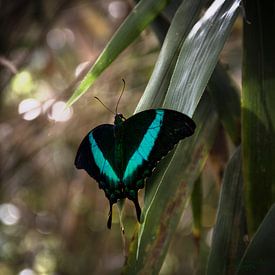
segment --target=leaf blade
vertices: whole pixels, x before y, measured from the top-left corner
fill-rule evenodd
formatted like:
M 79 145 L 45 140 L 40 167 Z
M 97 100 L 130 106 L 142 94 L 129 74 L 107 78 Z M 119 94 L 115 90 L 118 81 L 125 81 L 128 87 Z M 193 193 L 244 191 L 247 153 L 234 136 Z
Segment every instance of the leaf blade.
M 147 210 L 143 216 L 143 222 L 140 227 L 139 237 L 136 241 L 137 249 L 131 253 L 135 253 L 135 256 L 130 255 L 130 260 L 126 269 L 126 273 L 137 272 L 148 272 L 156 275 L 159 271 L 172 236 L 176 226 L 179 220 L 187 199 L 191 192 L 190 186 L 196 179 L 200 173 L 212 144 L 218 125 L 217 115 L 212 106 L 209 96 L 205 96 L 200 105 L 196 114 L 196 118 L 198 121 L 196 133 L 185 142 L 180 144 L 181 149 L 178 153 L 180 157 L 176 154 L 176 157 L 170 156 L 178 164 L 169 169 L 169 173 L 164 175 L 167 180 L 172 178 L 176 182 L 183 178 L 189 178 L 189 183 L 182 179 L 180 184 L 171 184 L 168 190 L 164 185 L 160 185 L 155 195 L 159 197 L 158 204 L 154 203 L 146 198 Z M 157 180 L 163 175 L 155 173 L 152 177 Z M 186 158 L 182 158 L 182 151 L 184 151 Z M 184 170 L 184 176 L 179 172 Z M 191 162 L 188 158 L 192 158 Z M 160 165 L 165 167 L 165 164 Z
M 191 157 L 186 151 L 184 144 L 188 144 L 188 140 L 178 146 L 174 152 L 161 162 L 155 174 L 147 181 L 144 210 L 144 219 L 139 234 L 136 256 L 130 255 L 131 261 L 128 270 L 137 272 L 146 270 L 155 274 L 159 272 L 161 266 L 170 241 L 175 230 L 180 215 L 185 205 L 179 205 L 177 200 L 182 199 L 187 189 L 184 183 L 190 183 L 190 188 L 198 175 L 199 169 L 195 169 L 194 175 L 192 172 L 192 166 L 185 167 L 182 162 L 182 156 L 186 155 Z M 192 116 L 198 104 L 213 70 L 218 58 L 218 54 L 222 47 L 234 21 L 237 17 L 238 11 L 239 0 L 234 1 L 215 1 L 215 6 L 210 10 L 216 15 L 214 22 L 208 13 L 207 18 L 203 17 L 193 28 L 192 35 L 189 34 L 183 45 L 173 73 L 170 85 L 163 105 L 168 108 L 172 108 L 188 114 Z M 195 34 L 194 27 L 197 33 L 199 29 L 208 29 L 208 35 L 204 36 L 202 40 L 200 44 L 200 50 L 196 49 L 196 54 L 192 54 L 192 58 L 186 57 L 183 51 L 187 49 L 189 53 L 195 48 L 199 38 L 195 39 Z M 151 88 L 147 88 L 145 92 L 140 104 L 138 106 L 138 110 L 156 103 L 155 97 L 150 97 Z M 198 70 L 192 62 L 196 62 L 198 54 L 200 56 L 204 54 L 210 58 L 209 63 L 209 69 L 205 64 L 201 73 L 197 74 Z M 220 39 L 220 43 L 216 48 L 213 54 L 209 55 L 209 45 L 214 46 L 210 41 L 212 38 L 212 34 L 209 30 L 213 30 L 215 37 Z M 182 79 L 200 82 L 195 85 L 188 86 Z M 216 17 L 221 17 L 226 18 L 226 23 L 221 20 L 215 25 Z M 144 259 L 144 255 L 154 255 L 154 259 L 150 258 Z M 173 195 L 167 192 L 166 185 L 173 191 Z M 223 25 L 223 33 L 220 34 L 219 24 Z M 204 44 L 203 39 L 209 39 L 208 43 Z M 212 135 L 208 142 L 214 141 Z M 154 86 L 154 78 L 151 85 Z M 204 56 L 204 61 L 208 58 Z M 199 155 L 199 150 L 195 154 Z M 190 196 L 189 190 L 187 196 Z M 190 64 L 193 64 L 190 69 Z
M 274 256 L 275 258 L 275 243 L 272 238 L 275 234 L 275 204 L 273 204 L 264 219 L 255 235 L 251 241 L 241 262 L 239 266 L 237 274 L 240 275 L 246 275 L 269 274 L 275 274 Z
M 245 249 L 243 237 L 246 233 L 246 224 L 244 202 L 242 172 L 241 151 L 239 147 L 230 160 L 225 171 L 219 203 L 216 224 L 214 228 L 212 243 L 209 256 L 207 270 L 207 274 L 211 275 L 235 274 L 237 266 L 240 261 Z
M 94 64 L 84 77 L 72 95 L 67 102 L 67 106 L 71 106 L 73 104 L 85 93 L 98 77 L 114 60 L 127 46 L 135 40 L 138 36 L 167 4 L 171 0 L 143 0 L 138 3 L 125 20 L 113 36 L 100 55 Z
M 275 172 L 274 168 L 275 158 L 275 113 L 274 109 L 275 103 L 274 91 L 275 87 L 275 64 L 273 48 L 275 47 L 274 30 L 272 26 L 274 22 L 275 13 L 272 2 L 266 1 L 247 1 L 246 8 L 248 18 L 253 24 L 244 23 L 244 46 L 243 69 L 242 114 L 242 132 L 244 168 L 244 174 L 248 228 L 250 235 L 254 234 L 270 207 L 275 200 Z
M 139 102 L 135 112 L 138 112 L 146 109 L 151 108 L 161 107 L 165 98 L 172 74 L 173 74 L 174 68 L 176 62 L 181 48 L 183 43 L 191 29 L 195 23 L 198 17 L 199 13 L 204 6 L 205 0 L 200 0 L 195 2 L 189 1 L 185 1 L 181 4 L 174 17 L 161 50 L 153 72 L 143 95 Z
M 227 38 L 238 14 L 239 0 L 230 1 L 224 0 L 226 1 L 214 1 L 204 15 L 192 29 L 185 41 L 181 50 L 168 90 L 168 95 L 165 99 L 164 103 L 165 107 L 170 105 L 188 115 L 192 116 L 209 80 L 212 73 L 217 63 L 219 54 L 222 49 Z
M 241 110 L 240 93 L 237 88 L 235 84 L 223 67 L 218 63 L 212 75 L 208 84 L 208 88 L 217 110 L 221 121 L 223 126 L 231 138 L 231 139 L 236 146 L 240 144 L 241 140 Z

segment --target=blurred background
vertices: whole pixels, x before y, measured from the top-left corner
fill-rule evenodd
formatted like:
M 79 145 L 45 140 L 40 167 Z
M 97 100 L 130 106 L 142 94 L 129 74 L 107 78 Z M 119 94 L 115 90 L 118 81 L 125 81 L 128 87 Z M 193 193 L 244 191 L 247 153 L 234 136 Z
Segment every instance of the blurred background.
M 119 274 L 124 263 L 123 241 L 121 237 L 118 215 L 114 206 L 113 230 L 108 230 L 106 226 L 109 204 L 102 191 L 98 189 L 97 184 L 83 171 L 77 171 L 74 165 L 74 158 L 79 144 L 88 131 L 99 124 L 113 122 L 113 115 L 94 99 L 95 95 L 113 110 L 122 87 L 122 77 L 126 82 L 126 89 L 118 110 L 128 117 L 132 114 L 149 78 L 158 55 L 159 43 L 153 32 L 147 31 L 124 52 L 96 82 L 87 94 L 71 107 L 64 110 L 66 100 L 72 95 L 74 86 L 85 72 L 88 65 L 94 62 L 114 32 L 133 7 L 133 1 L 60 0 L 56 1 L 19 0 L 8 2 L 0 1 L 0 177 L 0 275 L 17 274 L 21 275 L 50 274 Z M 189 211 L 179 225 L 177 242 L 173 243 L 162 270 L 162 274 L 183 274 L 196 263 L 192 261 L 192 253 L 185 259 L 186 265 L 182 267 L 181 243 L 185 242 L 185 248 L 195 252 L 196 245 L 191 234 L 192 224 L 191 212 Z M 212 182 L 204 193 L 205 199 L 204 211 L 207 218 L 203 223 L 206 229 L 205 234 L 210 234 L 214 220 L 218 197 L 220 172 L 215 167 L 215 154 L 204 173 L 204 180 Z M 224 61 L 235 74 L 237 81 L 240 71 L 240 30 L 237 26 L 222 56 Z M 134 206 L 126 202 L 125 217 L 126 238 L 130 239 L 136 224 Z M 225 152 L 224 163 L 228 157 Z

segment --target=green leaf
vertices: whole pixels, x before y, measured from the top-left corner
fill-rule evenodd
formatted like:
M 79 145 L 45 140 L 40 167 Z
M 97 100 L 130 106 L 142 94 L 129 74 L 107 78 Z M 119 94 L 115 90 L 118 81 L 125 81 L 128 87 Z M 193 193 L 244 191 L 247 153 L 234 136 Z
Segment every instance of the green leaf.
M 246 233 L 246 224 L 244 204 L 242 173 L 241 151 L 239 147 L 232 157 L 228 164 L 224 175 L 218 209 L 216 225 L 215 224 L 213 235 L 211 248 L 208 261 L 207 272 L 208 275 L 212 275 L 235 274 L 238 264 L 240 261 L 245 249 L 243 238 Z
M 245 192 L 246 196 L 246 204 L 248 220 L 248 228 L 251 235 L 255 232 L 272 204 L 275 200 L 275 171 L 274 167 L 275 159 L 275 75 L 275 60 L 274 56 L 275 42 L 275 34 L 274 23 L 275 13 L 273 1 L 247 1 L 246 6 L 247 19 L 250 23 L 244 22 L 244 42 L 243 65 L 242 119 L 242 132 Z
M 151 108 L 161 107 L 167 92 L 171 77 L 173 73 L 178 56 L 183 43 L 191 29 L 197 20 L 199 13 L 204 6 L 205 0 L 200 0 L 196 1 L 183 1 L 183 2 L 177 11 L 171 23 L 171 25 L 166 37 L 159 55 L 158 59 L 151 77 L 143 95 L 137 107 L 135 112 L 137 112 Z
M 163 160 L 152 177 L 147 180 L 145 202 L 143 213 L 143 221 L 139 233 L 136 255 L 130 254 L 127 270 L 128 273 L 146 272 L 155 274 L 159 272 L 169 244 L 174 233 L 185 204 L 190 195 L 190 191 L 201 170 L 208 153 L 209 147 L 212 143 L 216 132 L 217 119 L 214 113 L 207 114 L 203 112 L 210 107 L 207 100 L 202 102 L 194 119 L 198 126 L 195 136 L 180 144 L 167 158 Z M 216 0 L 210 7 L 203 17 L 194 26 L 184 42 L 176 63 L 168 59 L 166 68 L 162 69 L 166 72 L 159 78 L 157 71 L 161 72 L 160 65 L 165 57 L 161 54 L 149 84 L 138 106 L 137 111 L 153 106 L 160 106 L 164 99 L 164 107 L 176 109 L 192 116 L 200 100 L 209 79 L 218 59 L 218 55 L 222 48 L 236 18 L 239 1 L 220 1 Z M 175 33 L 173 21 L 168 33 Z M 164 43 L 163 47 L 170 47 L 168 38 Z M 176 13 L 174 20 L 180 20 L 179 13 Z M 169 84 L 168 92 L 165 96 L 166 85 Z M 173 71 L 170 83 L 168 74 Z M 205 136 L 204 129 L 209 136 Z M 207 124 L 208 129 L 204 128 Z
M 196 24 L 192 29 L 185 41 L 181 49 L 171 80 L 167 94 L 168 94 L 164 102 L 164 106 L 170 106 L 187 114 L 192 116 L 194 112 L 211 75 L 218 61 L 218 57 L 231 30 L 231 28 L 238 14 L 238 9 L 240 0 L 228 0 L 220 1 L 216 0 L 208 9 L 204 15 Z
M 125 20 L 119 28 L 114 35 L 94 64 L 85 76 L 69 100 L 68 99 L 67 105 L 70 106 L 74 103 L 85 93 L 98 77 L 114 60 L 125 48 L 131 44 L 148 25 L 159 13 L 167 4 L 170 0 L 143 0 L 138 3 Z
M 133 274 L 147 272 L 151 274 L 158 274 L 165 256 L 167 249 L 186 203 L 190 195 L 192 185 L 200 173 L 203 167 L 214 140 L 218 124 L 217 115 L 214 109 L 211 101 L 208 95 L 206 95 L 200 103 L 194 118 L 197 123 L 197 128 L 195 134 L 185 142 L 180 144 L 174 156 L 171 154 L 168 159 L 172 158 L 172 163 L 164 176 L 163 180 L 168 185 L 160 185 L 155 195 L 159 200 L 152 199 L 149 202 L 146 196 L 147 204 L 151 202 L 147 207 L 147 211 L 144 213 L 143 222 L 140 228 L 139 237 L 136 241 L 136 250 L 132 250 L 126 269 L 126 274 Z M 153 181 L 160 181 L 162 175 L 158 172 L 151 176 Z M 163 161 L 159 166 L 165 167 Z
M 242 260 L 238 269 L 237 275 L 248 275 L 271 274 L 275 274 L 275 267 L 274 263 L 275 255 L 275 244 L 274 240 L 275 232 L 275 204 L 273 204 L 263 221 L 251 242 L 247 248 L 246 252 Z
M 213 100 L 223 126 L 231 138 L 235 145 L 239 145 L 241 140 L 241 127 L 240 129 L 241 112 L 240 93 L 237 88 L 236 85 L 222 66 L 218 63 L 212 75 L 208 84 L 209 91 Z

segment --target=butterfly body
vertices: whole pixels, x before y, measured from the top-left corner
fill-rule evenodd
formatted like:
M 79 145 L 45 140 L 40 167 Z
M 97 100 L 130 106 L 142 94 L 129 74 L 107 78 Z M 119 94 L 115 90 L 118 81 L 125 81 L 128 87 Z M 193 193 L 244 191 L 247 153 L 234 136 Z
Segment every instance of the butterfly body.
M 107 224 L 109 228 L 111 227 L 112 211 L 112 205 L 121 199 L 127 198 L 133 201 L 135 205 L 139 222 L 141 210 L 138 201 L 138 190 L 144 187 L 144 182 L 146 178 L 150 176 L 157 163 L 182 139 L 193 134 L 195 129 L 195 123 L 188 116 L 176 111 L 165 109 L 152 109 L 141 112 L 127 119 L 120 114 L 116 114 L 114 124 L 107 124 L 99 125 L 88 133 L 80 145 L 75 160 L 75 164 L 78 169 L 85 169 L 89 175 L 95 179 L 99 184 L 99 188 L 103 189 L 110 203 L 110 210 L 109 219 Z

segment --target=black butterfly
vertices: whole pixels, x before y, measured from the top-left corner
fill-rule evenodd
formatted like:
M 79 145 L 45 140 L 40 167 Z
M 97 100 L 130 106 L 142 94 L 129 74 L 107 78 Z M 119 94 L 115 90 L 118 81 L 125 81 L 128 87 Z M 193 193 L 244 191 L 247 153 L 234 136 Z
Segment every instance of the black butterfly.
M 88 133 L 81 143 L 78 150 L 75 161 L 75 166 L 79 169 L 85 169 L 89 175 L 99 183 L 99 188 L 103 189 L 110 204 L 109 218 L 107 224 L 108 228 L 111 228 L 112 218 L 112 205 L 121 199 L 128 198 L 134 202 L 138 221 L 140 221 L 140 217 L 141 211 L 138 200 L 138 190 L 144 187 L 144 180 L 151 175 L 152 171 L 156 166 L 158 161 L 170 151 L 180 140 L 193 134 L 196 126 L 192 119 L 181 113 L 173 110 L 165 109 L 150 109 L 136 114 L 125 120 L 122 114 L 115 114 L 114 125 L 108 124 L 99 125 Z

